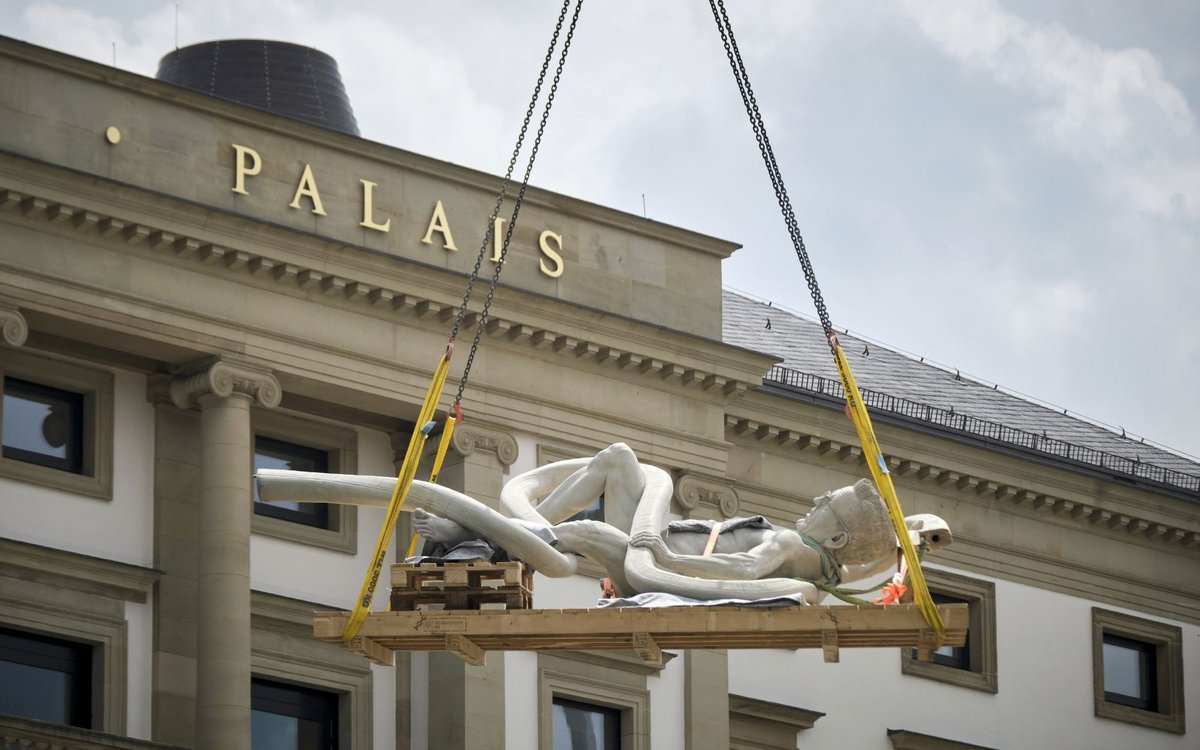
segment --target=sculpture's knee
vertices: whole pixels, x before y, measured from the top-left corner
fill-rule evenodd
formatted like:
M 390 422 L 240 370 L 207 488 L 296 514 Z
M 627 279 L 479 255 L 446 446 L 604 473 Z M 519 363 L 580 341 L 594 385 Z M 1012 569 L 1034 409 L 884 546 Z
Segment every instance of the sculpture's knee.
M 638 461 L 632 450 L 625 443 L 615 443 L 600 451 L 593 460 L 591 465 L 600 470 L 611 473 L 617 473 L 635 471 L 638 466 Z

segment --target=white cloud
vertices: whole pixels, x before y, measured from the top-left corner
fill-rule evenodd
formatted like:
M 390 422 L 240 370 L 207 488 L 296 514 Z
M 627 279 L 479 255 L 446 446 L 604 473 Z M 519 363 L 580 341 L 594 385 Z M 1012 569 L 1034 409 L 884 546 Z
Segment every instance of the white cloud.
M 1163 68 L 1152 54 L 1142 49 L 1107 50 L 1056 25 L 1035 25 L 1008 13 L 994 0 L 931 2 L 908 0 L 903 4 L 924 35 L 945 53 L 992 76 L 995 81 L 1039 102 L 1031 120 L 1034 138 L 1044 146 L 1100 168 L 1104 176 L 1102 188 L 1116 201 L 1128 201 L 1138 210 L 1156 216 L 1200 218 L 1200 135 L 1195 117 L 1182 93 L 1164 77 Z

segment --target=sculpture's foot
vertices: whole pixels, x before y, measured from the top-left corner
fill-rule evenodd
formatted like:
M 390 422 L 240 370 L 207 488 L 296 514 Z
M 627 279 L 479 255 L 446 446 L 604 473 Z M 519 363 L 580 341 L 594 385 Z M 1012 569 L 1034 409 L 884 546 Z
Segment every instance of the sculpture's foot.
M 439 517 L 419 508 L 414 511 L 413 518 L 413 527 L 416 532 L 430 541 L 450 547 L 476 538 L 478 535 L 471 532 L 463 526 L 451 520 Z

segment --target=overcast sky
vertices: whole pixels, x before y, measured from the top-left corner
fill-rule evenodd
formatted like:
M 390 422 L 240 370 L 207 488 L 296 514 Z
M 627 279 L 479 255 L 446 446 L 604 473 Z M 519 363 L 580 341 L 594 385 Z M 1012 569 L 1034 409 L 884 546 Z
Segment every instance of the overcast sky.
M 1195 456 L 1200 449 L 1200 1 L 1034 0 L 854 3 L 794 0 L 727 0 L 731 19 L 834 325 Z M 269 38 L 311 45 L 337 58 L 364 138 L 502 174 L 558 11 L 556 0 L 332 3 L 318 0 L 0 1 L 0 33 L 108 64 L 116 65 L 152 77 L 160 57 L 175 46 L 227 38 Z M 724 268 L 725 285 L 811 316 L 815 315 L 705 0 L 592 0 L 586 5 L 532 182 L 542 187 L 627 211 L 647 216 L 744 244 Z

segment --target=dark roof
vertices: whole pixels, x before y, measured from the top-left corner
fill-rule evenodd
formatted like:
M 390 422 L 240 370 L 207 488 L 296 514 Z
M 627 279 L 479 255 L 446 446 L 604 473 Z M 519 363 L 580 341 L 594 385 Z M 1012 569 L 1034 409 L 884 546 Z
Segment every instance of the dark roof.
M 955 437 L 1029 451 L 1075 466 L 1143 479 L 1200 495 L 1200 463 L 1154 445 L 1126 437 L 1110 429 L 884 347 L 839 331 L 838 336 L 871 412 L 896 417 L 911 424 Z M 780 357 L 784 360 L 766 376 L 763 386 L 798 396 L 842 397 L 840 381 L 819 322 L 728 290 L 724 290 L 723 340 L 727 343 Z

